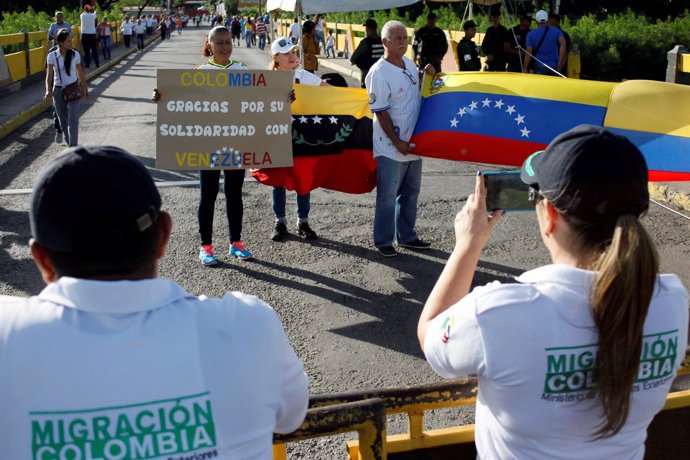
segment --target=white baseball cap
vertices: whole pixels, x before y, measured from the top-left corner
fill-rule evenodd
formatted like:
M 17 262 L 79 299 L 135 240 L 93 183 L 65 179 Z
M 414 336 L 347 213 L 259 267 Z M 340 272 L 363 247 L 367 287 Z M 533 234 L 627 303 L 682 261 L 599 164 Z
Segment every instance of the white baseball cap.
M 544 10 L 539 10 L 536 14 L 536 21 L 539 23 L 543 23 L 547 22 L 548 18 L 548 13 Z
M 282 37 L 278 37 L 272 42 L 271 47 L 271 51 L 272 55 L 280 54 L 289 53 L 292 49 L 297 48 L 297 45 L 293 44 L 290 38 Z

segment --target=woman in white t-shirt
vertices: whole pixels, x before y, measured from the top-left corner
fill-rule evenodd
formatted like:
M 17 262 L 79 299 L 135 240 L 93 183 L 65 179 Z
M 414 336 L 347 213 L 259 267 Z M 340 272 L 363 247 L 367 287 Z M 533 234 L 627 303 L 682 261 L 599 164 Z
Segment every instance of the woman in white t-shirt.
M 64 98 L 62 89 L 72 85 L 78 84 L 82 99 L 88 99 L 88 90 L 84 71 L 81 62 L 81 55 L 72 49 L 72 43 L 71 34 L 65 29 L 60 29 L 55 36 L 58 44 L 57 50 L 50 52 L 47 57 L 46 88 L 44 100 L 48 100 L 52 97 L 53 103 L 61 129 L 65 136 L 66 143 L 70 146 L 78 145 L 78 128 L 80 112 L 80 98 L 68 103 Z
M 647 429 L 656 413 L 662 409 L 672 382 L 685 354 L 688 330 L 688 293 L 675 275 L 659 275 L 659 258 L 654 243 L 638 218 L 648 210 L 647 166 L 640 150 L 627 139 L 596 126 L 582 125 L 558 136 L 545 150 L 535 153 L 523 163 L 520 179 L 530 188 L 530 200 L 535 207 L 540 234 L 553 263 L 522 274 L 515 284 L 492 283 L 470 292 L 471 282 L 482 250 L 502 212 L 488 213 L 484 177 L 478 173 L 475 192 L 455 218 L 456 245 L 420 316 L 418 336 L 427 359 L 436 372 L 447 378 L 476 373 L 478 380 L 475 439 L 480 459 L 643 459 Z
M 300 61 L 297 55 L 298 46 L 293 44 L 290 38 L 280 37 L 273 41 L 271 45 L 272 61 L 272 70 L 279 70 L 294 71 L 294 83 L 317 86 L 328 86 L 330 85 L 312 73 L 299 69 Z M 275 215 L 275 224 L 271 240 L 282 241 L 288 234 L 286 212 L 286 189 L 281 186 L 272 188 L 272 204 Z M 318 239 L 317 233 L 309 227 L 308 217 L 310 209 L 310 193 L 302 195 L 297 194 L 297 210 L 298 220 L 296 226 L 298 235 L 307 239 Z

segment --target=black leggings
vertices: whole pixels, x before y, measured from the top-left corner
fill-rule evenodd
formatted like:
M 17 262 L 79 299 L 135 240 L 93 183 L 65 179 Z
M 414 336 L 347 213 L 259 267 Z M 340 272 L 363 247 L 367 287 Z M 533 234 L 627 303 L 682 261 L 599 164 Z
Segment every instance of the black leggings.
M 202 170 L 199 175 L 200 179 L 200 200 L 198 212 L 199 231 L 202 245 L 212 245 L 213 222 L 216 198 L 219 191 L 220 170 Z M 244 169 L 238 170 L 224 170 L 225 176 L 224 192 L 226 199 L 226 209 L 231 243 L 241 241 L 243 211 L 242 190 L 245 173 Z

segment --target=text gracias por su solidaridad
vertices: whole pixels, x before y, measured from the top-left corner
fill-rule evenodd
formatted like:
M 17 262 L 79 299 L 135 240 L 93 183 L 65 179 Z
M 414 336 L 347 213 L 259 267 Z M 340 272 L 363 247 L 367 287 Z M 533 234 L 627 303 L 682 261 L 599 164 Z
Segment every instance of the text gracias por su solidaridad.
M 239 167 L 260 166 L 272 163 L 270 153 L 244 152 L 231 150 L 214 152 L 176 152 L 176 159 L 179 166 L 196 167 L 209 167 L 210 165 Z M 263 73 L 189 72 L 180 75 L 180 85 L 184 87 L 218 87 L 237 86 L 254 87 L 267 86 Z M 204 125 L 160 124 L 159 131 L 161 136 L 180 137 L 250 137 L 255 135 L 256 127 L 250 124 L 212 125 Z M 169 112 L 182 113 L 218 113 L 225 114 L 230 112 L 230 101 L 170 100 L 164 105 Z M 267 109 L 274 114 L 283 111 L 286 101 L 271 101 L 267 108 L 263 101 L 240 101 L 239 113 L 262 113 Z M 291 128 L 289 124 L 268 124 L 265 128 L 266 135 L 285 135 L 290 133 Z

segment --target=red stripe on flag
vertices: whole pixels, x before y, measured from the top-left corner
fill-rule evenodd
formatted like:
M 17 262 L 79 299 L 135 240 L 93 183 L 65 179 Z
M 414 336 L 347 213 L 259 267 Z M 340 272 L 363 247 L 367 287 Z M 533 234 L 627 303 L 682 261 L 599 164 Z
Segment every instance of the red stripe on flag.
M 458 161 L 477 162 L 490 164 L 514 166 L 521 166 L 525 159 L 534 152 L 545 149 L 546 144 L 524 141 L 519 141 L 489 136 L 438 130 L 417 134 L 412 137 L 411 142 L 416 144 L 414 152 L 423 156 Z
M 294 157 L 294 167 L 253 170 L 252 175 L 255 179 L 265 185 L 274 186 L 282 186 L 289 190 L 293 190 L 300 194 L 305 194 L 317 188 L 323 188 L 348 193 L 357 194 L 368 193 L 376 187 L 376 162 L 373 157 L 371 150 L 349 149 L 333 155 Z
M 690 181 L 690 172 L 673 172 L 661 171 L 649 170 L 649 182 L 665 182 L 686 181 Z

